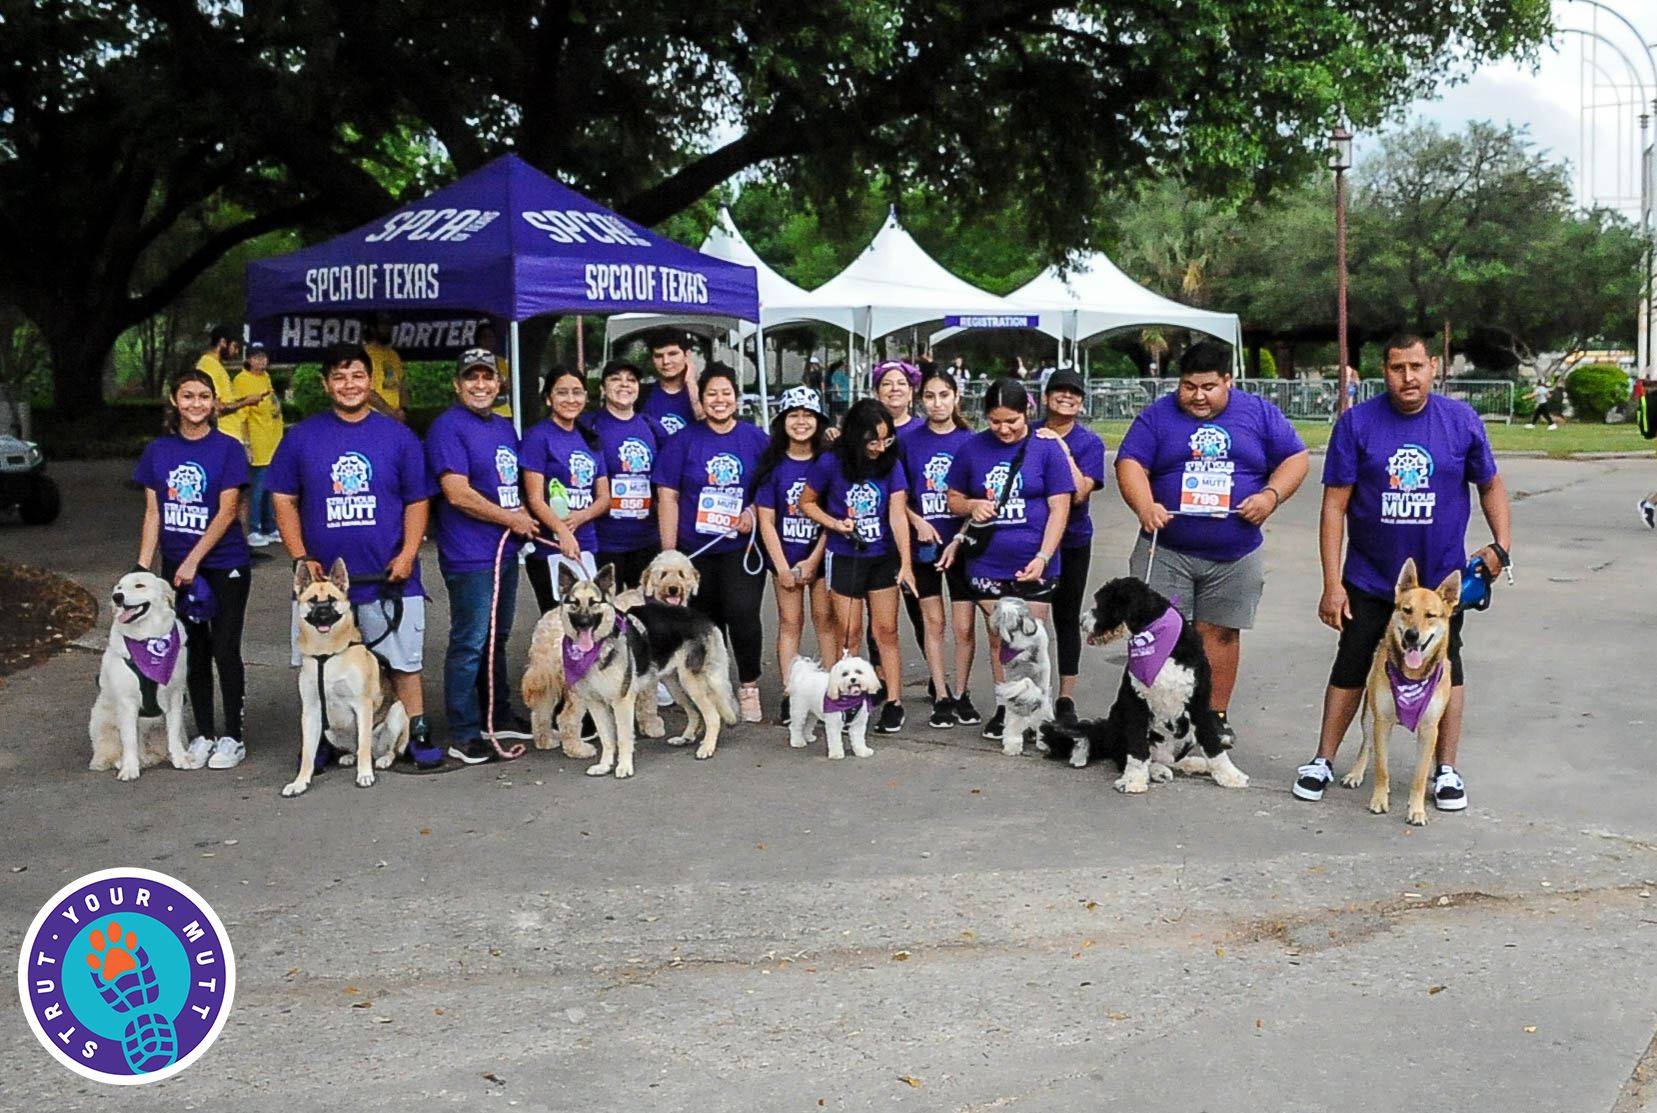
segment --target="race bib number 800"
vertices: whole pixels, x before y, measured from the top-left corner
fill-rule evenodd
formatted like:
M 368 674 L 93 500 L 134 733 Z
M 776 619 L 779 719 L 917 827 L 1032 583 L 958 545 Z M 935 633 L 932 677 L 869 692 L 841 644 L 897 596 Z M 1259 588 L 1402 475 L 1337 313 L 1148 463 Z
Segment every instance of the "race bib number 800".
M 736 529 L 742 509 L 741 489 L 703 488 L 698 497 L 694 526 L 695 533 L 710 536 L 722 536 Z

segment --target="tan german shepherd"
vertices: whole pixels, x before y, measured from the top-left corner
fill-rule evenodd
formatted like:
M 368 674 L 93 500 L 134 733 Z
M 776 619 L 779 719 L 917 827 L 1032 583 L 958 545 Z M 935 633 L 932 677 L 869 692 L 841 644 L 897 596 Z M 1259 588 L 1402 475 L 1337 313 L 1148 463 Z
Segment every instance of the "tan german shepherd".
M 325 708 L 330 739 L 344 752 L 354 748 L 342 744 L 349 730 L 355 733 L 356 784 L 367 788 L 375 783 L 374 769 L 386 769 L 408 748 L 410 721 L 403 704 L 396 698 L 387 666 L 364 645 L 348 598 L 349 575 L 342 559 L 336 559 L 326 579 L 314 578 L 307 562 L 297 566 L 294 586 L 299 608 L 298 643 L 301 660 L 298 682 L 302 706 L 302 751 L 298 776 L 281 790 L 284 797 L 298 796 L 309 788 L 322 735 Z M 352 758 L 348 752 L 340 761 L 347 764 Z
M 1407 823 L 1420 827 L 1427 823 L 1425 800 L 1427 785 L 1435 764 L 1440 722 L 1451 695 L 1449 652 L 1452 618 L 1460 596 L 1461 572 L 1452 572 L 1434 591 L 1421 587 L 1413 559 L 1406 559 L 1395 587 L 1395 607 L 1375 656 L 1366 683 L 1363 739 L 1355 766 L 1341 781 L 1349 789 L 1362 785 L 1372 748 L 1377 769 L 1368 810 L 1378 815 L 1389 811 L 1389 779 L 1387 745 L 1394 724 L 1413 725 L 1418 744 L 1417 763 L 1410 790 Z

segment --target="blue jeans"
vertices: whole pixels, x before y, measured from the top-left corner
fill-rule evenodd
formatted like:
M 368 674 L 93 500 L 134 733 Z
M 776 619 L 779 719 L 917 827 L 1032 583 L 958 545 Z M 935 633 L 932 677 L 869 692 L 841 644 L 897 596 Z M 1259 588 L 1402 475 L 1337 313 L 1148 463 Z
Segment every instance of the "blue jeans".
M 249 498 L 250 516 L 249 527 L 251 531 L 273 535 L 277 533 L 271 497 L 265 486 L 265 479 L 268 466 L 249 466 L 250 481 Z
M 444 575 L 450 605 L 450 630 L 444 665 L 444 696 L 451 740 L 459 746 L 482 736 L 488 672 L 485 666 L 493 570 Z M 516 561 L 510 559 L 502 570 L 500 594 L 496 610 L 496 639 L 494 659 L 494 717 L 498 726 L 512 713 L 508 690 L 505 647 L 510 634 L 518 580 Z

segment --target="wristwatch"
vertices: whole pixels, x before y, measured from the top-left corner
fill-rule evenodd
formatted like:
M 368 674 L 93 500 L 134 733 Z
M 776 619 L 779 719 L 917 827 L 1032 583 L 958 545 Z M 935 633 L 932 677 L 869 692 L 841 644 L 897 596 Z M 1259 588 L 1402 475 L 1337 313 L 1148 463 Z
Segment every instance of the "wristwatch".
M 1052 559 L 1051 554 L 1038 551 L 1036 558 L 1041 560 L 1044 564 L 1050 564 Z

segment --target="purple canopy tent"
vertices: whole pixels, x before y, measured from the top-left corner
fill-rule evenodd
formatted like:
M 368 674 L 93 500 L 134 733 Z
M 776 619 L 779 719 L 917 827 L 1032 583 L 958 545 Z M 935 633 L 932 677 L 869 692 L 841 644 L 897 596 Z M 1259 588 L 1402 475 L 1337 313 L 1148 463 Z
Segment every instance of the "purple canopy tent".
M 519 368 L 518 322 L 548 313 L 689 313 L 758 323 L 756 271 L 693 250 L 612 213 L 508 153 L 453 184 L 369 224 L 311 248 L 248 264 L 247 313 L 254 337 L 279 353 L 302 354 L 342 338 L 340 320 L 387 311 L 413 322 L 425 350 L 462 348 L 469 343 L 481 314 L 508 322 L 511 366 Z M 769 420 L 764 362 L 758 366 L 763 417 Z

